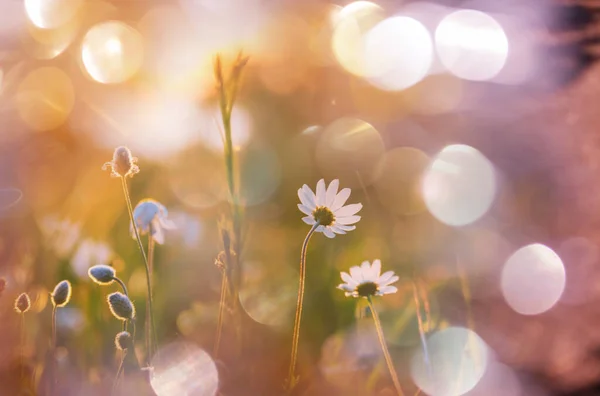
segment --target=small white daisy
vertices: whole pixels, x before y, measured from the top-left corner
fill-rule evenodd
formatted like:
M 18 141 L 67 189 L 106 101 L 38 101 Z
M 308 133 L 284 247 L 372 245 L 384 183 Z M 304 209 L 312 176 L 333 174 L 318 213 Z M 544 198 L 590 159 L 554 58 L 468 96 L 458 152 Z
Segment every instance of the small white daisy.
M 164 229 L 176 229 L 175 225 L 172 221 L 168 219 L 168 212 L 165 206 L 152 199 L 144 199 L 137 204 L 133 212 L 133 217 L 140 234 L 150 233 L 154 241 L 159 244 L 164 244 Z M 133 228 L 133 223 L 130 226 L 130 231 L 134 239 L 136 238 Z
M 390 285 L 399 279 L 392 270 L 381 274 L 381 260 L 375 259 L 372 265 L 366 260 L 359 266 L 350 267 L 350 274 L 341 271 L 341 278 L 345 283 L 340 284 L 337 288 L 343 290 L 346 296 L 360 297 L 381 296 L 381 295 L 395 293 L 398 289 L 394 286 Z
M 338 192 L 339 180 L 334 180 L 326 187 L 325 182 L 322 178 L 317 184 L 316 195 L 306 184 L 297 191 L 301 202 L 298 207 L 306 216 L 301 220 L 310 225 L 314 225 L 318 222 L 319 224 L 315 231 L 321 232 L 326 236 L 330 238 L 334 238 L 336 234 L 343 234 L 356 228 L 353 224 L 357 223 L 361 217 L 355 214 L 362 208 L 362 204 L 358 203 L 344 206 L 351 193 L 350 188 L 345 188 Z

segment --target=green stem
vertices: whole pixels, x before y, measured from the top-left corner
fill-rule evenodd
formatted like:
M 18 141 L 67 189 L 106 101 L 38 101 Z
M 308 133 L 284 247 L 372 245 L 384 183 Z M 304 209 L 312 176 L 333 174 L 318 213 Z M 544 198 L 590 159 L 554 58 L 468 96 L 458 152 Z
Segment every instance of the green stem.
M 151 317 L 150 309 L 150 305 L 146 305 L 145 331 L 146 337 L 146 347 L 148 352 L 148 356 L 152 356 L 152 342 L 155 342 L 156 346 L 156 332 L 151 332 L 150 315 Z M 154 240 L 152 237 L 152 225 L 150 228 L 148 235 L 148 262 L 151 290 L 153 290 L 153 278 L 154 256 L 154 249 L 155 245 Z
M 147 302 L 149 306 L 150 316 L 151 330 L 152 334 L 155 334 L 155 329 L 153 313 L 153 304 L 150 269 L 147 257 L 144 250 L 142 241 L 138 231 L 137 225 L 134 220 L 133 211 L 130 196 L 128 190 L 126 179 L 121 176 L 123 190 L 125 197 L 127 206 L 129 213 L 130 219 L 133 226 L 134 231 L 137 242 L 144 261 L 146 274 L 147 292 Z M 147 354 L 146 359 L 149 363 L 151 356 L 151 351 L 147 349 Z
M 50 395 L 54 396 L 56 387 L 57 377 L 56 352 L 57 341 L 56 330 L 56 315 L 57 307 L 53 304 L 52 315 L 52 350 L 51 355 L 52 359 L 51 364 L 51 372 L 52 374 L 50 380 Z
M 319 225 L 318 221 L 312 227 L 305 238 L 302 246 L 300 263 L 299 286 L 298 295 L 293 334 L 292 347 L 289 371 L 288 370 L 287 386 L 289 392 L 296 384 L 296 379 L 295 374 L 298 350 L 299 338 L 299 334 L 302 312 L 305 283 L 306 273 L 306 254 L 309 241 Z
M 220 296 L 219 310 L 218 317 L 215 344 L 213 349 L 213 353 L 214 359 L 218 358 L 222 333 L 223 320 L 227 290 L 227 275 L 223 270 L 222 278 Z
M 376 328 L 379 341 L 381 345 L 385 360 L 391 377 L 398 396 L 403 396 L 404 394 L 402 390 L 388 349 L 382 329 L 380 320 L 376 310 L 375 309 L 370 296 L 367 298 L 369 307 L 371 311 Z

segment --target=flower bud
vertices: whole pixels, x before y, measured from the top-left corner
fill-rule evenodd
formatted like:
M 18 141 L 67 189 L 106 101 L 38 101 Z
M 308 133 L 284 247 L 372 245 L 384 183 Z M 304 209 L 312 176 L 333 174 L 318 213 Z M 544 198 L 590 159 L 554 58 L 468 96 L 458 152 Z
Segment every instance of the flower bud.
M 72 289 L 70 282 L 65 279 L 57 284 L 51 296 L 52 302 L 54 306 L 59 307 L 64 307 L 70 301 Z
M 127 296 L 120 292 L 116 292 L 109 295 L 107 299 L 111 312 L 117 319 L 125 321 L 133 319 L 135 316 L 135 307 Z
M 108 162 L 104 164 L 103 169 L 107 169 L 110 167 L 112 171 L 111 175 L 117 177 L 131 177 L 139 172 L 139 168 L 136 164 L 137 158 L 133 157 L 128 147 L 121 146 L 116 148 L 114 152 L 112 161 Z
M 95 265 L 88 270 L 88 274 L 91 279 L 96 283 L 102 285 L 108 285 L 113 282 L 116 275 L 116 271 L 112 267 L 105 265 Z
M 15 302 L 14 307 L 17 313 L 23 314 L 29 310 L 31 306 L 31 302 L 29 297 L 27 293 L 22 293 L 16 298 Z
M 126 350 L 130 348 L 132 343 L 132 341 L 130 333 L 126 331 L 121 331 L 123 332 L 118 333 L 115 338 L 115 344 L 117 349 L 120 350 Z

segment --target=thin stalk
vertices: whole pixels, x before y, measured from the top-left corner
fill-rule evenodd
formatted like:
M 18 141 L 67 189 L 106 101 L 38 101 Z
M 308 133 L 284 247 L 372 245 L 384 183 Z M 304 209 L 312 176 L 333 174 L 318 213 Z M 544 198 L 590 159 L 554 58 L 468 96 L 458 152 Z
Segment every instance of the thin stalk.
M 115 379 L 114 379 L 112 388 L 111 395 L 115 395 L 116 389 L 117 389 L 117 385 L 122 372 L 124 371 L 124 364 L 127 353 L 127 350 L 123 350 L 125 351 L 122 351 L 122 356 Z
M 53 306 L 52 313 L 52 348 L 53 350 L 56 349 L 57 340 L 56 333 L 56 312 L 57 308 L 54 304 Z
M 145 328 L 146 342 L 146 346 L 149 356 L 152 356 L 152 340 L 156 344 L 156 333 L 152 332 L 151 333 L 150 315 L 151 317 L 150 309 L 150 305 L 147 304 L 146 307 Z M 155 243 L 152 237 L 152 226 L 150 226 L 150 231 L 148 234 L 148 255 L 147 253 L 150 281 L 150 285 L 152 291 L 153 289 L 153 278 L 154 256 L 154 251 Z
M 299 338 L 299 334 L 302 312 L 305 283 L 306 271 L 306 254 L 309 241 L 319 225 L 318 221 L 312 227 L 306 236 L 303 243 L 301 253 L 300 264 L 299 287 L 293 334 L 291 357 L 287 381 L 288 390 L 290 390 L 296 385 L 295 373 L 297 358 Z
M 431 364 L 430 363 L 428 348 L 425 335 L 425 331 L 423 323 L 423 319 L 421 313 L 421 307 L 419 295 L 416 283 L 414 281 L 412 284 L 413 291 L 413 295 L 415 306 L 415 311 L 417 316 L 418 326 L 421 341 L 424 355 L 424 359 L 428 372 L 430 379 L 432 378 Z
M 50 395 L 54 396 L 56 386 L 55 385 L 57 381 L 56 374 L 57 376 L 56 353 L 55 355 L 57 343 L 56 330 L 56 313 L 57 307 L 53 304 L 52 315 L 52 346 L 51 359 L 52 357 L 51 366 L 51 372 L 52 374 L 50 380 Z
M 220 295 L 219 310 L 218 317 L 216 334 L 215 343 L 213 350 L 213 356 L 217 360 L 219 352 L 222 333 L 223 321 L 225 307 L 225 303 L 227 291 L 227 275 L 223 270 L 222 278 Z
M 155 329 L 153 313 L 153 303 L 151 283 L 151 278 L 148 260 L 145 252 L 141 238 L 138 231 L 137 226 L 134 220 L 133 211 L 130 196 L 128 190 L 127 183 L 124 177 L 121 177 L 122 184 L 127 206 L 129 213 L 130 219 L 132 223 L 137 242 L 144 261 L 146 274 L 147 292 L 147 302 L 149 306 L 150 316 L 151 330 L 152 334 L 155 334 Z M 150 357 L 150 352 L 148 349 L 146 359 L 149 363 Z
M 25 338 L 25 326 L 24 319 L 25 313 L 21 313 L 20 328 L 20 349 L 19 347 L 20 353 L 19 359 L 20 365 L 20 379 L 22 382 L 24 375 L 24 360 Z
M 373 319 L 375 323 L 376 328 L 379 341 L 381 345 L 385 360 L 391 377 L 398 396 L 404 396 L 404 394 L 401 387 L 387 346 L 381 325 L 379 317 L 372 302 L 371 297 L 367 297 L 368 304 L 372 314 Z

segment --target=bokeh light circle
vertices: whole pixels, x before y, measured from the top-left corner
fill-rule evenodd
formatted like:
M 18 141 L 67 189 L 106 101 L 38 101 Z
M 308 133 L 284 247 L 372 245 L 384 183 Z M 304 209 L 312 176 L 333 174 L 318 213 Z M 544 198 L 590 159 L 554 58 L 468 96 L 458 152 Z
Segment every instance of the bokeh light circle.
M 429 367 L 427 364 L 422 347 L 417 349 L 411 360 L 411 376 L 418 387 L 430 396 L 457 396 L 462 395 L 474 388 L 485 374 L 488 358 L 488 348 L 484 341 L 473 331 L 463 327 L 449 327 L 434 334 L 427 339 Z
M 438 55 L 443 65 L 453 74 L 463 79 L 478 81 L 488 80 L 494 77 L 501 71 L 505 64 L 508 56 L 509 46 L 508 39 L 502 26 L 491 16 L 480 11 L 472 10 L 458 10 L 447 15 L 439 24 L 435 32 L 435 42 Z
M 419 82 L 427 75 L 433 60 L 433 44 L 428 30 L 418 21 L 410 17 L 401 16 L 385 19 L 365 34 L 365 74 L 370 83 L 383 90 L 400 90 L 405 89 Z
M 541 244 L 530 244 L 519 249 L 509 257 L 503 268 L 501 279 L 501 287 L 505 300 L 515 311 L 524 315 L 534 315 L 542 313 L 553 307 L 560 298 L 564 290 L 566 282 L 566 272 L 561 258 L 550 248 Z
M 370 124 L 362 120 L 354 118 L 340 118 L 328 125 L 322 133 L 316 148 L 316 162 L 326 177 L 343 179 L 346 186 L 352 187 L 369 185 L 372 181 L 378 160 L 384 152 L 385 148 L 380 133 Z
M 129 25 L 119 21 L 108 21 L 93 26 L 86 34 L 84 38 L 81 51 L 82 61 L 86 71 L 95 81 L 106 84 L 112 84 L 124 82 L 133 76 L 141 67 L 143 59 L 143 42 L 141 34 Z
M 433 160 L 423 179 L 422 187 L 425 203 L 432 215 L 445 224 L 453 226 L 461 226 L 469 224 L 477 220 L 487 212 L 493 202 L 496 191 L 496 179 L 493 165 L 484 155 L 474 148 L 466 145 L 451 145 L 444 148 Z
M 42 67 L 29 73 L 19 85 L 16 100 L 17 109 L 22 120 L 31 128 L 38 131 L 45 131 L 55 129 L 64 123 L 70 115 L 75 103 L 75 94 L 72 82 L 68 75 L 61 70 L 55 67 Z
M 56 28 L 73 18 L 84 0 L 24 0 L 25 11 L 28 18 L 36 27 L 47 29 Z
M 366 58 L 365 56 L 364 39 L 367 32 L 384 19 L 384 10 L 377 4 L 367 1 L 356 1 L 342 8 L 336 15 L 336 21 L 332 38 L 332 46 L 333 52 L 339 64 L 347 71 L 358 76 L 364 76 L 366 66 L 365 62 Z
M 194 396 L 212 396 L 216 394 L 219 383 L 217 367 L 207 352 L 190 343 L 182 342 L 174 342 L 163 347 L 156 353 L 151 363 L 153 370 L 150 383 L 157 396 L 187 395 Z

